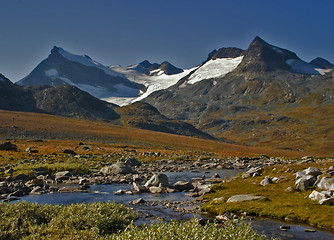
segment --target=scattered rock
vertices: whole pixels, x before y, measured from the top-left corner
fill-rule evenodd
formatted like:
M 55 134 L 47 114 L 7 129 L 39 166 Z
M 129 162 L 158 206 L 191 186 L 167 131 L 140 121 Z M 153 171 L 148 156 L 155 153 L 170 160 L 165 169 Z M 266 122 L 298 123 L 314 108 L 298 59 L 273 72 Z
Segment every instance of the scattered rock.
M 57 182 L 61 182 L 65 180 L 68 180 L 72 175 L 73 174 L 68 171 L 60 171 L 62 172 L 57 172 L 55 175 L 55 181 Z
M 249 194 L 245 194 L 243 195 L 237 195 L 230 197 L 227 201 L 227 203 L 232 202 L 237 202 L 254 201 L 268 201 L 269 199 L 263 196 L 257 196 Z
M 216 173 L 211 177 L 214 178 L 220 178 L 220 175 L 217 173 Z
M 26 174 L 19 174 L 13 178 L 13 181 L 22 181 L 26 182 L 29 178 Z
M 316 178 L 311 175 L 305 175 L 305 176 L 298 178 L 295 183 L 295 187 L 297 190 L 301 190 L 302 191 L 306 190 L 315 183 L 316 179 Z
M 32 195 L 39 195 L 43 193 L 44 193 L 44 191 L 42 187 L 40 186 L 37 186 L 33 187 L 33 188 L 30 193 Z
M 304 175 L 310 175 L 314 177 L 316 177 L 322 174 L 322 173 L 318 168 L 312 167 L 310 167 L 302 171 L 306 174 Z
M 62 153 L 72 155 L 77 155 L 76 152 L 70 149 L 64 149 L 62 152 Z
M 137 172 L 130 167 L 130 166 L 123 163 L 116 163 L 109 166 L 104 167 L 99 171 L 105 175 L 118 174 L 132 174 Z
M 136 158 L 130 157 L 132 158 L 125 158 L 121 159 L 117 162 L 122 163 L 123 163 L 130 166 L 139 166 L 141 165 L 141 161 L 140 163 Z
M 149 191 L 154 194 L 158 194 L 163 192 L 163 188 L 161 187 L 151 186 L 150 188 L 149 186 Z
M 147 187 L 141 185 L 136 183 L 137 182 L 133 182 L 133 188 L 135 192 L 142 193 L 146 193 L 150 191 Z

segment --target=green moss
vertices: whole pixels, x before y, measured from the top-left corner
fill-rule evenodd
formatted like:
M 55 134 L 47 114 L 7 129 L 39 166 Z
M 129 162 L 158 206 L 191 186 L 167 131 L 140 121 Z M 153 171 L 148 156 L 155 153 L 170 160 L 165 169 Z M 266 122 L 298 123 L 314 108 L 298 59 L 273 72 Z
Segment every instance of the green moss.
M 202 210 L 215 215 L 221 214 L 225 212 L 230 212 L 241 213 L 246 212 L 251 215 L 255 215 L 283 219 L 285 218 L 314 225 L 323 228 L 334 230 L 334 206 L 320 205 L 315 201 L 308 199 L 309 194 L 314 190 L 289 192 L 284 190 L 288 187 L 293 187 L 295 181 L 293 173 L 298 170 L 306 169 L 306 165 L 292 165 L 288 167 L 278 167 L 273 171 L 269 168 L 264 172 L 262 177 L 257 177 L 245 179 L 239 177 L 227 183 L 224 183 L 214 187 L 215 192 L 205 195 L 205 199 L 209 201 L 202 207 Z M 239 194 L 253 194 L 267 197 L 270 201 L 258 202 L 249 202 L 227 203 L 228 198 Z M 278 177 L 282 180 L 278 183 L 262 186 L 259 184 L 263 177 L 268 175 L 272 177 Z M 330 162 L 323 165 L 314 163 L 313 166 L 323 168 L 331 164 Z M 224 197 L 224 201 L 218 202 L 212 200 L 220 197 Z

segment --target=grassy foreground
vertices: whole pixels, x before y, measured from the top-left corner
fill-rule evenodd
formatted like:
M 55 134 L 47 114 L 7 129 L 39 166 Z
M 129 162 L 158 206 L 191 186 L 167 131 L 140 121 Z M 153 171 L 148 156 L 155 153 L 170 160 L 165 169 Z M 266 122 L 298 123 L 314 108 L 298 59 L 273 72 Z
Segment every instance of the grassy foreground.
M 119 240 L 121 239 L 134 240 L 139 240 L 147 239 L 152 240 L 177 239 L 188 240 L 221 239 L 259 240 L 267 238 L 256 233 L 249 225 L 245 224 L 236 225 L 232 223 L 228 223 L 225 227 L 219 228 L 214 224 L 200 225 L 196 219 L 186 222 L 179 222 L 161 223 L 146 225 L 137 228 L 132 222 L 136 217 L 136 214 L 131 210 L 120 204 L 116 204 L 112 202 L 104 203 L 75 204 L 69 205 L 56 206 L 24 202 L 10 204 L 6 203 L 0 203 L 0 239 L 12 240 L 17 239 L 105 239 Z
M 314 187 L 306 191 L 294 191 L 292 192 L 286 191 L 286 188 L 295 186 L 295 177 L 294 173 L 309 167 L 316 167 L 322 170 L 328 169 L 328 167 L 333 165 L 333 160 L 325 160 L 323 161 L 305 164 L 295 164 L 272 167 L 266 167 L 262 176 L 244 179 L 240 176 L 228 182 L 214 186 L 215 192 L 204 196 L 209 201 L 203 206 L 203 210 L 211 214 L 218 215 L 227 212 L 239 213 L 240 214 L 245 212 L 249 215 L 254 215 L 294 221 L 308 224 L 334 231 L 334 206 L 322 205 L 307 198 L 314 189 Z M 240 194 L 252 194 L 267 197 L 270 201 L 237 202 L 227 203 L 228 198 Z M 277 177 L 281 180 L 277 183 L 261 186 L 260 183 L 264 176 Z M 216 201 L 213 199 L 223 197 L 223 201 Z

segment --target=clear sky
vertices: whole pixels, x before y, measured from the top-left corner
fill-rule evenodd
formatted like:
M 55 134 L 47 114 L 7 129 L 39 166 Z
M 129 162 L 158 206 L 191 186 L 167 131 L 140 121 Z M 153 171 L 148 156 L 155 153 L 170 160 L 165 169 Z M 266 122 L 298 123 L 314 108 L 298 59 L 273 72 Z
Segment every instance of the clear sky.
M 197 65 L 206 59 L 208 53 L 215 49 L 232 46 L 246 49 L 254 37 L 258 35 L 269 43 L 294 51 L 301 58 L 308 61 L 320 56 L 334 63 L 334 0 L 213 0 L 56 0 L 1 0 L 0 27 L 0 72 L 15 82 L 28 74 L 40 62 L 47 57 L 54 45 L 59 46 L 70 52 L 78 54 L 86 54 L 105 65 L 131 65 L 147 59 L 151 62 L 161 62 L 166 60 L 178 67 L 189 68 Z

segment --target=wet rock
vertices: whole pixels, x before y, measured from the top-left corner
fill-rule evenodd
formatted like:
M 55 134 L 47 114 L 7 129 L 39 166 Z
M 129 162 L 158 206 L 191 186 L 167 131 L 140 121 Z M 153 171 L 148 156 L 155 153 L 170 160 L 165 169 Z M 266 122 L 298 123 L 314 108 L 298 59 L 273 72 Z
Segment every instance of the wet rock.
M 258 196 L 249 194 L 245 194 L 243 195 L 237 195 L 230 197 L 227 201 L 227 203 L 232 202 L 237 202 L 254 201 L 268 201 L 269 199 L 263 196 Z
M 133 182 L 133 188 L 135 192 L 140 193 L 146 193 L 151 191 L 146 187 L 139 184 L 135 182 Z
M 163 188 L 161 187 L 151 186 L 150 188 L 149 186 L 149 191 L 154 194 L 159 194 L 163 192 Z
M 264 170 L 262 166 L 257 166 L 259 167 L 253 167 L 246 172 L 242 174 L 242 178 L 246 178 L 251 177 L 260 176 L 262 174 L 263 170 Z
M 193 187 L 192 182 L 188 181 L 179 181 L 174 184 L 174 188 L 179 191 L 188 191 L 194 188 L 194 185 Z
M 62 172 L 57 172 L 55 175 L 55 181 L 57 182 L 61 182 L 69 179 L 72 175 L 72 173 L 68 171 L 60 171 Z
M 129 204 L 135 205 L 139 204 L 143 204 L 147 202 L 142 198 L 140 198 L 129 202 Z
M 78 183 L 80 184 L 78 185 L 84 185 L 89 183 L 89 180 L 86 178 L 80 178 Z
M 334 178 L 323 177 L 318 183 L 317 186 L 319 189 L 326 190 L 330 190 L 334 191 Z
M 33 187 L 33 188 L 30 193 L 32 195 L 39 195 L 45 192 L 42 187 L 38 186 L 37 186 Z
M 70 192 L 68 193 L 77 192 L 86 192 L 88 191 L 84 188 L 81 187 L 83 186 L 65 186 L 63 187 L 58 189 L 58 192 L 61 193 L 65 193 Z
M 26 186 L 31 188 L 32 187 L 39 186 L 43 186 L 44 184 L 44 183 L 43 179 L 39 179 L 35 178 L 35 179 L 30 180 L 25 183 Z
M 220 175 L 217 173 L 216 173 L 211 177 L 214 178 L 220 178 Z
M 168 180 L 168 179 L 167 175 L 161 173 L 159 174 L 155 174 L 143 185 L 148 188 L 148 187 L 153 186 L 159 186 L 161 184 L 163 186 L 167 186 L 169 185 Z
M 116 195 L 122 195 L 126 193 L 126 191 L 121 189 L 116 191 L 113 193 Z
M 17 145 L 13 144 L 10 142 L 2 142 L 4 143 L 0 143 L 0 150 L 5 151 L 17 151 Z

